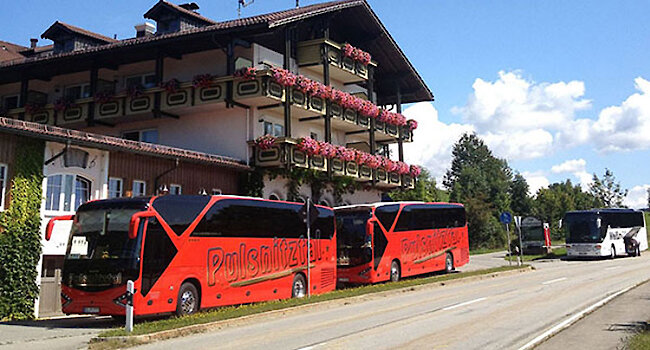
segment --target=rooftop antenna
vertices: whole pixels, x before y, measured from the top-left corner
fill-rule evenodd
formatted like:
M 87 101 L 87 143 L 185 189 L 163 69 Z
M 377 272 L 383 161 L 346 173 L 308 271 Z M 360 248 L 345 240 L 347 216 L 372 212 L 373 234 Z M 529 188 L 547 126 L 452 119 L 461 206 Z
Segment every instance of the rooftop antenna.
M 299 0 L 296 0 L 296 8 L 299 8 L 300 7 L 299 2 Z
M 238 18 L 241 18 L 241 9 L 242 7 L 246 7 L 250 5 L 255 1 L 253 0 L 248 0 L 250 1 L 242 0 L 238 0 Z

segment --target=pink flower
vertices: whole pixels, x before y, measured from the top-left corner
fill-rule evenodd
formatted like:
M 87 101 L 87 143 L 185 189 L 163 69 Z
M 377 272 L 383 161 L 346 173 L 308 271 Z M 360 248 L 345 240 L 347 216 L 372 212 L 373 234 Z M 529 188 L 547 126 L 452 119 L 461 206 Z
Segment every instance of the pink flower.
M 346 57 L 352 58 L 353 60 L 361 63 L 364 65 L 368 65 L 371 61 L 371 56 L 369 53 L 362 50 L 354 47 L 347 43 L 343 45 L 342 50 L 343 55 Z
M 418 177 L 421 173 L 421 169 L 419 166 L 415 165 L 411 165 L 410 168 L 410 174 L 414 177 Z
M 297 146 L 297 148 L 302 151 L 309 155 L 318 155 L 320 147 L 318 141 L 315 140 L 309 137 L 305 138 L 305 137 L 301 138 Z
M 336 157 L 343 159 L 345 161 L 351 161 L 355 160 L 356 154 L 355 150 L 346 148 L 347 147 L 341 146 L 335 146 L 336 148 Z
M 382 163 L 382 157 L 377 155 L 373 156 L 370 156 L 367 162 L 367 164 L 370 168 L 374 169 L 378 169 L 381 165 Z
M 333 158 L 337 156 L 337 150 L 335 146 L 329 143 L 325 142 L 319 142 L 319 154 L 329 159 Z
M 235 72 L 234 76 L 237 77 L 243 78 L 245 80 L 255 80 L 257 71 L 255 67 L 243 67 Z
M 205 88 L 210 87 L 211 84 L 214 77 L 210 74 L 202 74 L 198 75 L 193 76 L 193 86 L 196 88 Z
M 418 124 L 416 120 L 410 119 L 411 120 L 407 120 L 407 123 L 408 127 L 411 131 L 417 128 L 418 126 Z
M 396 163 L 396 167 L 395 171 L 396 171 L 400 174 L 405 175 L 403 174 L 408 174 L 410 170 L 408 165 L 406 163 L 399 161 L 397 162 Z
M 271 148 L 277 139 L 269 134 L 258 137 L 255 141 L 256 146 L 260 148 L 262 150 L 266 150 Z
M 287 86 L 291 87 L 295 85 L 297 79 L 296 75 L 289 71 L 281 68 L 273 67 L 271 70 L 273 79 L 279 84 L 286 87 Z
M 163 88 L 167 93 L 171 94 L 177 92 L 178 89 L 180 84 L 178 80 L 174 78 L 166 82 L 161 83 L 161 88 Z

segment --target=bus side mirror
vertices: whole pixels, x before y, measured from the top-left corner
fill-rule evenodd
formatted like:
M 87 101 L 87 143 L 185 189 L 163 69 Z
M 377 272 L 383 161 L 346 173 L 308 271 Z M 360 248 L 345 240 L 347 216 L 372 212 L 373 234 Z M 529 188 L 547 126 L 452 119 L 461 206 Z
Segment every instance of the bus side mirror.
M 375 219 L 369 219 L 366 223 L 366 235 L 372 235 L 374 230 L 374 225 L 376 221 Z
M 128 235 L 130 239 L 134 239 L 137 237 L 138 233 L 138 229 L 140 225 L 140 223 L 142 219 L 146 219 L 154 216 L 153 213 L 144 211 L 146 212 L 139 212 L 134 214 L 131 218 L 130 222 Z
M 50 219 L 46 227 L 45 238 L 48 242 L 51 238 L 54 226 L 57 220 L 58 221 L 67 221 L 74 220 L 74 215 L 67 215 L 63 216 L 60 216 Z

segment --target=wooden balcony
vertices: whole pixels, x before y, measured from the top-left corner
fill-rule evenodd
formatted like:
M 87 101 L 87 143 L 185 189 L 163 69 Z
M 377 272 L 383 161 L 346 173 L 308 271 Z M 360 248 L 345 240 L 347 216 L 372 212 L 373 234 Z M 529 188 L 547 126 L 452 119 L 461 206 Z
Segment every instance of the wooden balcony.
M 254 149 L 254 158 L 255 166 L 265 168 L 286 167 L 284 166 L 306 168 L 322 171 L 327 171 L 328 163 L 331 163 L 332 172 L 334 176 L 346 176 L 351 177 L 360 182 L 369 182 L 376 178 L 376 186 L 384 188 L 394 188 L 402 185 L 402 180 L 403 176 L 396 173 L 388 173 L 381 169 L 372 169 L 364 164 L 360 166 L 353 161 L 345 161 L 336 157 L 330 160 L 321 156 L 310 156 L 303 152 L 297 148 L 297 140 L 288 138 L 278 138 L 270 148 L 264 150 L 254 146 L 254 142 L 248 142 Z
M 299 67 L 318 76 L 323 76 L 322 55 L 323 50 L 327 50 L 327 59 L 329 63 L 330 78 L 345 83 L 350 83 L 364 81 L 368 79 L 368 67 L 362 64 L 342 55 L 341 51 L 342 45 L 330 40 L 320 39 L 299 42 L 297 46 L 297 59 Z M 376 66 L 376 62 L 372 61 L 368 66 Z

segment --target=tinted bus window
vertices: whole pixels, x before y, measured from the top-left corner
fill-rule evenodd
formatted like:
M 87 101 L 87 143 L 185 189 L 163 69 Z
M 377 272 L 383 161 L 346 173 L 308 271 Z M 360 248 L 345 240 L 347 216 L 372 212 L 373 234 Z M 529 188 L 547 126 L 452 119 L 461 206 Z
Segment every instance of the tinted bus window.
M 314 223 L 311 228 L 312 238 L 319 239 L 331 239 L 334 235 L 334 224 L 335 220 L 333 211 L 323 208 L 318 208 L 319 215 L 317 219 Z
M 179 196 L 169 195 L 156 198 L 153 204 L 154 209 L 162 216 L 165 221 L 173 230 L 175 234 L 180 236 L 198 216 L 200 213 L 210 201 L 210 196 Z
M 601 216 L 603 221 L 602 225 L 606 227 L 608 226 L 612 228 L 618 228 L 643 227 L 643 218 L 642 213 L 638 212 L 633 213 L 603 213 Z
M 141 295 L 145 296 L 153 286 L 172 261 L 177 252 L 177 250 L 173 243 L 158 221 L 154 219 L 150 219 L 147 226 L 147 231 L 145 240 L 143 256 L 142 279 Z
M 395 204 L 396 205 L 386 205 L 380 206 L 375 209 L 375 215 L 378 220 L 386 230 L 390 230 L 399 210 L 399 205 Z
M 405 206 L 401 213 L 396 226 L 395 231 L 424 230 L 446 228 L 455 228 L 465 226 L 466 217 L 464 208 L 460 207 L 445 207 L 433 205 L 420 204 L 410 205 Z

